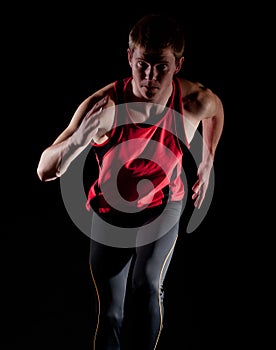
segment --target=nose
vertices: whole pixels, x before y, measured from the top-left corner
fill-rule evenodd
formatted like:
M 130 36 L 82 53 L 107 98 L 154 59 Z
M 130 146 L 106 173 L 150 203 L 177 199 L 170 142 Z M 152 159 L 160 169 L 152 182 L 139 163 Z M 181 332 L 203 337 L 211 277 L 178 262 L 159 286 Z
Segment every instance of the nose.
M 157 80 L 157 76 L 158 72 L 155 66 L 149 65 L 146 70 L 145 72 L 146 74 L 146 79 L 150 81 L 153 80 Z

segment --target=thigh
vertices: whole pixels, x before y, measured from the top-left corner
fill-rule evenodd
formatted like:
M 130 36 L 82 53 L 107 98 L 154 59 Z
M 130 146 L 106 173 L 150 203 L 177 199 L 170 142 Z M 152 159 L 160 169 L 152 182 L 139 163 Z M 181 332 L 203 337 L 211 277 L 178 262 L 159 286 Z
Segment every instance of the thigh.
M 163 283 L 168 267 L 172 257 L 175 244 L 177 239 L 178 229 L 177 223 L 168 233 L 152 243 L 137 248 L 137 255 L 134 267 L 133 276 L 133 280 L 143 282 L 141 281 L 148 282 L 151 284 L 158 284 Z
M 167 204 L 164 210 L 157 215 L 149 218 L 147 222 L 139 228 L 136 237 L 136 247 L 147 246 L 152 243 L 152 246 L 156 246 L 156 250 L 159 244 L 161 246 L 164 244 L 161 242 L 167 242 L 167 245 L 170 246 L 169 242 L 171 238 L 173 242 L 175 237 L 178 232 L 179 222 L 181 216 L 182 210 L 182 202 L 172 202 Z M 160 242 L 156 245 L 154 245 L 154 242 Z M 163 240 L 161 238 L 166 236 L 167 237 Z
M 109 313 L 119 315 L 123 314 L 123 309 L 125 300 L 128 277 L 132 256 L 131 252 L 120 248 L 115 248 L 101 244 L 95 241 L 91 241 L 90 250 L 90 266 L 91 274 L 97 297 L 101 307 L 101 313 L 104 314 Z

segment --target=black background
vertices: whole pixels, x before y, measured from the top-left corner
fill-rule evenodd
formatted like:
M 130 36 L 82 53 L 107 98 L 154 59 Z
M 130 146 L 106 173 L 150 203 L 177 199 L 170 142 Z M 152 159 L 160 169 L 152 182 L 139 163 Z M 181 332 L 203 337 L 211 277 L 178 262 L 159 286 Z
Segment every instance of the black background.
M 5 98 L 3 103 L 4 127 L 2 131 L 3 148 L 2 159 L 2 196 L 1 255 L 1 301 L 2 331 L 1 342 L 5 350 L 15 349 L 19 347 L 31 349 L 70 349 L 91 350 L 93 315 L 93 289 L 88 264 L 89 238 L 79 231 L 69 217 L 63 204 L 60 192 L 59 181 L 41 183 L 36 174 L 36 169 L 42 150 L 50 144 L 68 123 L 75 109 L 84 98 L 102 86 L 130 73 L 126 53 L 129 29 L 140 16 L 155 9 L 160 10 L 160 4 L 148 3 L 146 8 L 140 8 L 141 4 L 119 5 L 98 4 L 95 9 L 93 3 L 73 3 L 59 6 L 46 2 L 35 5 L 15 4 L 13 8 L 7 8 L 2 14 L 9 19 L 4 29 L 2 61 L 3 72 L 6 77 L 4 82 Z M 233 279 L 232 263 L 233 259 L 231 227 L 234 213 L 226 208 L 236 194 L 229 186 L 230 180 L 235 177 L 231 165 L 233 158 L 229 151 L 229 141 L 233 136 L 234 127 L 231 120 L 234 107 L 229 93 L 231 81 L 229 57 L 233 54 L 232 41 L 238 46 L 241 33 L 238 29 L 241 13 L 235 12 L 231 6 L 184 4 L 171 3 L 169 12 L 183 21 L 186 31 L 186 48 L 184 65 L 181 74 L 188 79 L 199 81 L 212 89 L 221 97 L 225 110 L 225 123 L 224 132 L 218 148 L 215 164 L 216 183 L 213 201 L 207 216 L 197 230 L 188 235 L 184 233 L 180 236 L 165 284 L 165 325 L 158 349 L 189 349 L 223 348 L 232 341 L 226 323 L 235 307 L 232 297 L 229 301 L 229 293 L 234 295 L 236 286 L 229 282 Z

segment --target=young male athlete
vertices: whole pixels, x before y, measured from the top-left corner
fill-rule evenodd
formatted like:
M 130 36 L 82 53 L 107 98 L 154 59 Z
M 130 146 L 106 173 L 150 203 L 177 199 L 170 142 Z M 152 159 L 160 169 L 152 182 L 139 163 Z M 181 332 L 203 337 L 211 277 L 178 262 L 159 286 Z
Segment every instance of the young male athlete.
M 185 163 L 183 147 L 188 147 L 201 123 L 203 140 L 202 159 L 197 172 L 198 179 L 192 188 L 195 207 L 200 208 L 205 197 L 216 150 L 223 130 L 224 114 L 221 99 L 213 92 L 199 83 L 180 78 L 177 74 L 181 69 L 184 61 L 184 36 L 181 26 L 172 18 L 156 14 L 142 17 L 132 28 L 129 35 L 128 61 L 131 69 L 131 75 L 107 85 L 84 100 L 76 110 L 69 124 L 51 145 L 42 152 L 37 171 L 41 181 L 50 181 L 62 176 L 75 158 L 91 145 L 98 164 L 98 178 L 91 183 L 85 204 L 93 217 L 91 232 L 90 263 L 92 277 L 98 302 L 97 321 L 93 342 L 93 350 L 121 349 L 134 350 L 156 350 L 163 323 L 163 284 L 177 238 L 185 190 L 182 174 Z

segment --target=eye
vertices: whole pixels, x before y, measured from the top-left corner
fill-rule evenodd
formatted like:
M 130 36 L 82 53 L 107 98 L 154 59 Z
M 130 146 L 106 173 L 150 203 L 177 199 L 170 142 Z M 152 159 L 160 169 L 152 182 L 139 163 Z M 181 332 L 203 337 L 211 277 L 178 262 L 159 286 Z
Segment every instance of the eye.
M 168 69 L 168 65 L 166 64 L 162 64 L 164 63 L 157 65 L 156 67 L 158 71 L 162 72 Z
M 148 64 L 143 61 L 138 61 L 137 63 L 137 67 L 140 69 L 146 70 L 148 66 Z

